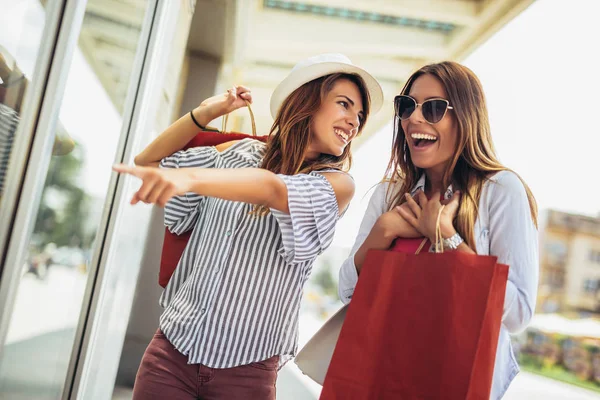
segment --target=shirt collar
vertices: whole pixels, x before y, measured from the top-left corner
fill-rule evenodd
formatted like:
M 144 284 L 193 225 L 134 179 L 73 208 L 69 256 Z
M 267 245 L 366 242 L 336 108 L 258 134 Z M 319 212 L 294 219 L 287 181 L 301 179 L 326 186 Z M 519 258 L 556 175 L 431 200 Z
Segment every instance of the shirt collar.
M 424 172 L 420 177 L 415 186 L 412 190 L 411 192 L 411 196 L 415 196 L 418 191 L 420 190 L 425 191 L 426 179 L 426 175 Z M 451 183 L 450 185 L 446 190 L 444 194 L 444 199 L 448 200 L 452 197 L 453 193 L 453 187 Z

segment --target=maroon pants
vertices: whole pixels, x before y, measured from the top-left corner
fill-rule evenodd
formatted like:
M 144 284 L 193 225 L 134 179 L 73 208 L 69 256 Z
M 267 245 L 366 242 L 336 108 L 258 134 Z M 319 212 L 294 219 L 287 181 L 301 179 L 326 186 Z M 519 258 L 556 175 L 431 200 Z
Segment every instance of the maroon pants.
M 212 368 L 199 364 L 187 364 L 187 357 L 174 348 L 162 332 L 158 330 L 146 350 L 137 373 L 133 396 L 133 400 L 160 399 L 169 399 L 234 400 L 238 399 L 267 400 L 275 400 L 277 371 L 280 356 L 275 356 L 263 361 L 233 368 L 219 369 Z

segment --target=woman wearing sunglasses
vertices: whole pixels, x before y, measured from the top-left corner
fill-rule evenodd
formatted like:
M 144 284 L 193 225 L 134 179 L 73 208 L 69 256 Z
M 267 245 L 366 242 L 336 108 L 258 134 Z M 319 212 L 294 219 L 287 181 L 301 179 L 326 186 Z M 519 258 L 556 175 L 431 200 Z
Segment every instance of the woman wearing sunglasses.
M 494 151 L 483 88 L 472 70 L 453 62 L 443 62 L 422 67 L 409 78 L 400 95 L 395 98 L 395 134 L 392 155 L 384 181 L 375 188 L 350 256 L 342 265 L 340 272 L 339 294 L 344 303 L 350 302 L 368 249 L 389 249 L 395 240 L 394 248 L 414 253 L 423 237 L 435 242 L 436 223 L 441 207 L 440 222 L 445 250 L 497 256 L 499 262 L 510 266 L 493 380 L 492 399 L 500 399 L 519 370 L 512 350 L 509 334 L 523 331 L 534 313 L 538 281 L 537 206 L 531 191 L 518 175 L 500 163 Z

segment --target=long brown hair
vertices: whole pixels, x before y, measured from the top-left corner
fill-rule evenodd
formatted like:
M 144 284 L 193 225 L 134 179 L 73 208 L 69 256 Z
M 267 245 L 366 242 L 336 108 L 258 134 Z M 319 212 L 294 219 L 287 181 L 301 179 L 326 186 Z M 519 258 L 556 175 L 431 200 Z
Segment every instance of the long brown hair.
M 339 73 L 335 73 L 318 78 L 303 85 L 290 94 L 283 103 L 272 126 L 262 167 L 275 173 L 291 175 L 325 169 L 338 169 L 344 171 L 349 171 L 351 164 L 351 143 L 347 144 L 341 156 L 322 154 L 315 160 L 305 160 L 305 154 L 313 135 L 312 122 L 314 114 L 319 110 L 323 101 L 338 80 L 346 79 L 356 84 L 361 94 L 363 106 L 363 116 L 360 122 L 359 133 L 361 132 L 367 120 L 370 108 L 370 99 L 364 80 L 358 75 Z
M 303 85 L 290 94 L 283 103 L 278 112 L 271 129 L 264 158 L 261 167 L 277 174 L 291 175 L 327 169 L 336 169 L 346 172 L 350 169 L 352 160 L 351 151 L 351 141 L 345 148 L 342 154 L 338 156 L 323 153 L 313 160 L 305 160 L 305 155 L 313 135 L 312 120 L 328 93 L 333 89 L 335 83 L 341 79 L 346 79 L 356 84 L 361 94 L 363 109 L 363 115 L 360 120 L 358 135 L 362 132 L 368 117 L 370 109 L 370 98 L 364 80 L 358 75 L 342 73 L 335 73 L 318 78 Z M 253 212 L 258 215 L 264 215 L 268 213 L 268 209 L 263 206 L 257 206 Z
M 407 95 L 416 79 L 426 74 L 436 77 L 444 87 L 457 122 L 458 130 L 457 149 L 443 176 L 443 188 L 453 184 L 455 190 L 461 190 L 461 199 L 455 222 L 456 229 L 472 249 L 476 250 L 474 235 L 474 227 L 478 214 L 478 206 L 485 182 L 493 175 L 500 171 L 511 170 L 501 164 L 496 155 L 492 139 L 486 102 L 482 86 L 476 75 L 468 68 L 455 62 L 447 61 L 424 66 L 410 76 L 401 93 Z M 388 180 L 401 186 L 398 191 L 391 185 L 388 194 L 390 200 L 389 209 L 405 202 L 404 194 L 411 191 L 424 171 L 413 164 L 407 146 L 405 133 L 402 128 L 400 119 L 396 117 L 394 127 L 394 141 L 392 154 L 384 180 Z M 525 182 L 519 177 L 527 193 L 532 218 L 537 227 L 537 206 L 534 196 Z

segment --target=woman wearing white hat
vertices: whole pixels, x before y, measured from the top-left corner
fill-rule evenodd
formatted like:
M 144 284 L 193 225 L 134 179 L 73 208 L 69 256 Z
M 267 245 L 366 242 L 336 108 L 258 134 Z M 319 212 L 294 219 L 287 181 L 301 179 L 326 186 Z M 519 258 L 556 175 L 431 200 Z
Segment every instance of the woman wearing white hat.
M 377 111 L 382 105 L 382 91 L 376 80 L 365 71 L 355 66 L 342 54 L 326 54 L 307 59 L 298 64 L 276 89 L 271 97 L 271 112 L 275 120 L 267 144 L 248 139 L 215 147 L 202 147 L 179 152 L 209 121 L 252 102 L 251 91 L 239 85 L 224 94 L 208 99 L 165 131 L 136 158 L 137 167 L 115 166 L 116 171 L 133 175 L 143 180 L 142 186 L 132 199 L 132 205 L 140 201 L 165 206 L 165 223 L 172 233 L 180 234 L 193 229 L 193 233 L 176 270 L 160 300 L 165 309 L 160 319 L 159 329 L 147 349 L 139 369 L 134 390 L 134 399 L 165 398 L 192 399 L 275 399 L 275 384 L 278 369 L 296 354 L 297 346 L 299 303 L 314 261 L 331 243 L 336 223 L 354 195 L 354 182 L 347 172 L 350 162 L 350 142 L 361 132 L 371 110 Z

